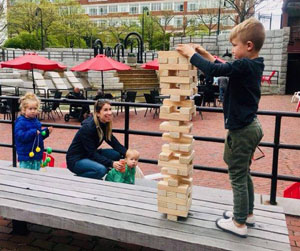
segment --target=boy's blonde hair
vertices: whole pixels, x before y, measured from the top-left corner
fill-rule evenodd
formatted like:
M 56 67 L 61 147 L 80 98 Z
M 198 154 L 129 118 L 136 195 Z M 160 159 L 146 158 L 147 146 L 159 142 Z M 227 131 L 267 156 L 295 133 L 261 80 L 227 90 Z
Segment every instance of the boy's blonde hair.
M 233 28 L 230 34 L 230 38 L 229 39 L 231 43 L 233 41 L 232 40 L 236 38 L 240 39 L 241 42 L 245 44 L 248 40 L 249 41 L 253 42 L 254 46 L 254 49 L 258 52 L 262 48 L 265 38 L 265 30 L 263 24 L 256 19 L 252 17 L 252 18 L 247 19 Z
M 37 102 L 35 103 L 37 103 L 37 109 L 39 109 L 40 105 L 40 101 L 38 97 L 33 93 L 29 92 L 26 93 L 26 94 L 19 99 L 20 106 L 19 106 L 21 113 L 24 113 L 25 109 L 28 107 L 29 103 Z
M 128 158 L 130 156 L 136 156 L 138 159 L 140 154 L 137 150 L 132 149 L 128 149 L 126 153 L 125 158 Z

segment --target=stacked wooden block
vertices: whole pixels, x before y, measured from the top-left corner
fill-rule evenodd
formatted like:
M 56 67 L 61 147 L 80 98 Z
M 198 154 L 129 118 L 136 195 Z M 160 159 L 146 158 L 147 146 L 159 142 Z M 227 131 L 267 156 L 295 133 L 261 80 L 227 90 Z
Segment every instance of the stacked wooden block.
M 164 131 L 162 139 L 168 143 L 162 146 L 162 151 L 159 156 L 159 162 L 158 164 L 161 168 L 161 172 L 164 176 L 164 179 L 158 183 L 158 211 L 167 214 L 168 219 L 176 221 L 178 216 L 187 217 L 192 201 L 192 180 L 194 151 L 193 150 L 193 136 L 190 135 L 192 127 L 192 116 L 196 113 L 194 101 L 186 98 L 195 94 L 197 90 L 196 88 L 197 78 L 197 70 L 189 63 L 188 59 L 182 56 L 177 51 L 168 51 L 166 52 L 159 52 L 159 69 L 161 94 L 170 96 L 170 99 L 164 99 L 163 104 L 160 109 L 160 119 L 164 119 L 168 120 L 161 123 L 160 130 Z

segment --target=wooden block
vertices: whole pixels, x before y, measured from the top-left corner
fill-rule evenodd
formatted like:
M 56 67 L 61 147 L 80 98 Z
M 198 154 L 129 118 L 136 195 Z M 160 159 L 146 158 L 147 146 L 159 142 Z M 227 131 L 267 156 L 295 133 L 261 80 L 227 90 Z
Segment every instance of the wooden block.
M 173 215 L 167 214 L 167 219 L 171 221 L 177 221 L 178 217 L 175 215 Z
M 170 98 L 170 100 L 175 102 L 179 102 L 185 99 L 185 96 L 173 95 L 171 95 Z
M 167 191 L 165 190 L 157 190 L 157 194 L 160 196 L 167 196 Z M 177 198 L 177 194 L 176 192 L 176 196 Z
M 179 160 L 180 163 L 185 164 L 192 163 L 192 159 L 193 160 L 195 155 L 195 151 L 192 151 L 192 154 L 188 155 L 180 155 Z M 170 160 L 172 156 L 169 156 L 171 157 L 167 160 Z
M 162 139 L 165 140 L 166 140 L 170 142 L 174 142 L 178 143 L 189 144 L 193 143 L 194 139 L 193 140 L 193 135 L 187 134 L 182 134 L 181 137 L 182 138 L 176 139 L 170 137 L 170 133 L 166 132 L 164 134 L 163 132 Z
M 179 183 L 179 180 L 177 179 L 168 179 L 168 185 L 174 187 L 178 187 Z
M 189 198 L 188 201 L 187 205 L 177 205 L 177 208 L 175 209 L 182 211 L 189 211 L 190 208 L 192 203 L 192 198 Z
M 168 60 L 168 64 L 178 64 L 178 57 L 169 57 Z
M 161 64 L 167 64 L 168 62 L 168 58 L 164 57 L 159 57 L 158 59 L 158 63 Z
M 192 168 L 192 166 L 191 162 L 189 163 L 180 163 L 178 159 L 175 159 L 171 158 L 171 159 L 167 161 L 159 160 L 158 161 L 158 166 L 165 167 L 177 168 L 185 170 L 187 170 L 191 168 Z
M 186 153 L 190 152 L 193 148 L 193 144 L 183 144 L 170 142 L 169 147 L 170 150 L 175 151 L 186 152 Z
M 158 201 L 162 201 L 168 203 L 175 203 L 179 205 L 187 205 L 188 201 L 183 199 L 176 198 L 166 197 L 161 196 L 157 196 L 158 200 Z
M 181 114 L 178 112 L 168 113 L 164 113 L 160 112 L 159 114 L 159 118 L 161 119 L 172 120 L 189 121 L 191 121 L 192 117 L 192 115 L 190 114 Z
M 165 76 L 169 76 L 169 71 L 167 70 L 159 70 L 159 76 L 161 77 Z
M 160 81 L 166 83 L 177 83 L 181 84 L 182 83 L 189 84 L 193 83 L 193 78 L 191 77 L 186 77 L 170 76 L 166 77 L 162 76 L 161 78 L 160 76 Z
M 168 182 L 166 181 L 159 181 L 158 184 L 158 189 L 161 190 L 172 191 L 177 193 L 186 194 L 188 193 L 189 186 L 186 184 L 181 184 L 177 187 L 170 187 L 168 186 Z
M 176 111 L 176 107 L 174 106 L 166 106 L 164 105 L 160 107 L 160 112 L 169 114 L 170 113 L 175 112 Z
M 173 203 L 167 203 L 167 208 L 176 210 L 177 208 L 177 204 Z
M 174 88 L 173 86 L 172 88 L 173 84 L 167 83 L 160 83 L 160 88 L 163 89 Z
M 181 182 L 182 184 L 186 184 L 190 186 L 192 186 L 193 179 L 191 178 L 181 178 Z
M 188 77 L 197 76 L 197 70 L 184 70 L 186 71 L 182 70 L 180 70 L 177 72 L 177 76 L 182 77 Z
M 168 208 L 167 207 L 167 202 L 165 201 L 158 200 L 157 203 L 158 203 L 158 207 Z
M 169 132 L 170 137 L 172 138 L 179 139 L 181 137 L 181 133 L 179 132 Z
M 172 191 L 160 190 L 162 191 L 166 191 L 166 196 L 169 197 L 173 198 L 177 198 L 176 194 L 178 193 Z
M 192 129 L 193 124 L 188 122 L 184 123 L 181 123 L 181 125 L 173 125 L 169 122 L 180 122 L 182 121 L 165 121 L 160 124 L 160 130 L 162 130 L 172 132 L 190 133 Z M 180 123 L 176 123 L 178 124 Z
M 188 89 L 184 90 L 177 88 L 172 88 L 170 89 L 161 89 L 161 94 L 165 95 L 169 95 L 184 96 L 189 96 L 193 95 L 194 90 L 192 89 Z
M 161 170 L 161 174 L 166 175 L 178 175 L 178 170 L 177 168 L 167 167 L 162 167 Z
M 185 122 L 179 121 L 168 121 L 170 122 L 166 122 L 173 126 L 180 126 Z M 165 123 L 164 121 L 163 123 Z
M 168 105 L 170 106 L 171 105 L 179 107 L 194 107 L 195 105 L 194 100 L 189 100 L 173 101 L 168 99 L 164 99 L 163 104 L 164 105 L 168 106 Z
M 169 144 L 163 144 L 162 147 L 162 151 L 165 152 L 169 152 L 170 151 L 169 146 Z
M 164 207 L 158 207 L 158 211 L 161 213 L 164 213 L 170 215 L 175 215 L 183 217 L 187 217 L 188 213 L 187 211 L 182 211 L 171 209 Z
M 172 158 L 173 152 L 171 151 L 167 152 L 161 152 L 159 155 L 159 160 L 166 161 L 170 160 Z
M 184 64 L 186 65 L 174 64 L 161 64 L 160 66 L 159 64 L 159 69 L 162 70 L 192 70 L 192 65 Z
M 178 63 L 181 64 L 190 64 L 189 59 L 185 57 L 181 57 L 179 58 L 178 59 Z
M 194 107 L 181 107 L 179 110 L 180 114 L 185 114 L 192 115 L 194 110 Z
M 158 58 L 162 58 L 160 57 L 165 58 L 165 57 L 168 58 L 172 58 L 170 57 L 177 58 L 181 58 L 185 57 L 178 52 L 174 50 L 175 51 L 158 51 Z

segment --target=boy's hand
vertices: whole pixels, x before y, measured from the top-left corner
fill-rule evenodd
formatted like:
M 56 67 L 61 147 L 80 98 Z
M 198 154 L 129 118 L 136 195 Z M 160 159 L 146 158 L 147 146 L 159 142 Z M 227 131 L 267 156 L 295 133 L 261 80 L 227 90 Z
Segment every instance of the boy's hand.
M 189 44 L 179 44 L 176 49 L 179 53 L 188 58 L 191 58 L 196 52 L 194 48 Z
M 207 52 L 202 46 L 197 44 L 198 45 L 194 44 L 195 47 L 194 48 L 196 51 L 197 52 L 201 55 L 208 53 Z

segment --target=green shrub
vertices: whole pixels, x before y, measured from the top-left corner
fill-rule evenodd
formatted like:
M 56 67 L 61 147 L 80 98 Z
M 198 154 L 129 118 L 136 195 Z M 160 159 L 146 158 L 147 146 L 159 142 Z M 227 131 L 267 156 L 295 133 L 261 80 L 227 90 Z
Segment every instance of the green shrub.
M 4 44 L 4 47 L 9 48 L 30 49 L 35 50 L 36 50 L 40 48 L 40 41 L 36 39 L 36 38 L 34 35 L 25 32 L 21 33 L 17 36 L 13 38 L 7 39 Z

